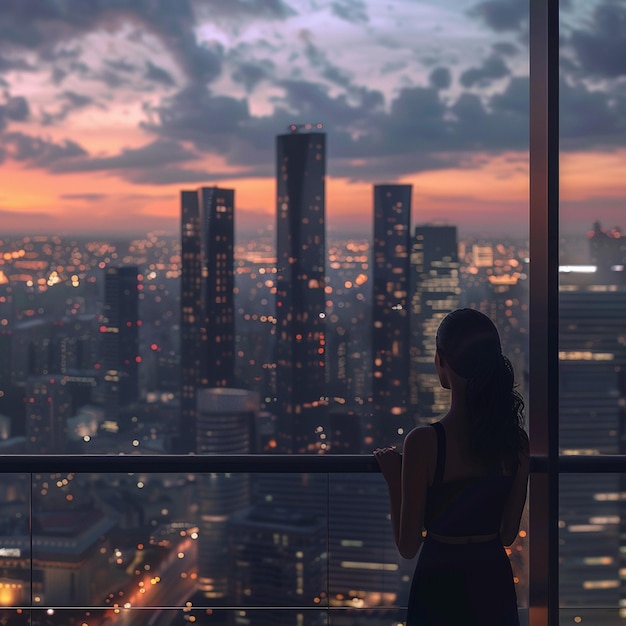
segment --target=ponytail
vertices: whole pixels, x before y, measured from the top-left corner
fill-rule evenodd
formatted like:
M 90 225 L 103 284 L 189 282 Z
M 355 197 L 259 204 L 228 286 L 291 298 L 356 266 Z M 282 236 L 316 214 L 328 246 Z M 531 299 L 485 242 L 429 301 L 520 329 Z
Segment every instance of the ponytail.
M 518 465 L 520 453 L 528 455 L 528 440 L 523 430 L 524 420 L 524 400 L 515 387 L 513 366 L 508 358 L 502 354 L 500 340 L 496 327 L 488 317 L 473 309 L 459 309 L 446 316 L 439 327 L 437 334 L 437 349 L 443 354 L 453 371 L 467 381 L 466 394 L 466 409 L 469 420 L 470 448 L 473 456 L 490 467 L 504 467 L 513 472 Z
M 524 419 L 524 400 L 515 388 L 513 367 L 506 356 L 499 354 L 489 372 L 479 372 L 468 379 L 466 393 L 466 405 L 470 428 L 470 450 L 475 458 L 482 459 L 490 466 L 504 464 L 508 470 L 514 471 L 518 464 L 520 452 L 525 452 L 525 438 L 522 434 Z

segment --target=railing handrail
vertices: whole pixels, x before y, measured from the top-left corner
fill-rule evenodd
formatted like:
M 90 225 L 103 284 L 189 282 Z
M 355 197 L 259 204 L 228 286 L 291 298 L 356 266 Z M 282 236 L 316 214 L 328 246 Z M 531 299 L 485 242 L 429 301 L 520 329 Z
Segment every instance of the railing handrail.
M 364 454 L 291 455 L 287 454 L 173 455 L 112 454 L 108 455 L 0 455 L 0 473 L 126 473 L 182 473 L 186 472 L 201 473 L 376 473 L 380 471 L 373 456 Z M 559 460 L 559 473 L 626 473 L 626 455 L 560 455 Z M 532 456 L 531 461 L 531 473 L 542 473 L 548 470 L 548 458 L 543 456 Z

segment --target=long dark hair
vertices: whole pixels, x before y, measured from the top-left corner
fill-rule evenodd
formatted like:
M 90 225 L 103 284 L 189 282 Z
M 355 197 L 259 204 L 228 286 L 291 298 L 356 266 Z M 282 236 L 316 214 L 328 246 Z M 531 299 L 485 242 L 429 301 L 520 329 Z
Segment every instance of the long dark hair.
M 467 380 L 466 397 L 466 406 L 470 427 L 470 449 L 474 457 L 491 466 L 497 463 L 513 471 L 517 466 L 520 452 L 528 455 L 528 439 L 523 431 L 524 419 L 524 400 L 516 389 L 512 364 L 502 353 L 500 338 L 497 329 L 489 317 L 474 309 L 465 308 L 456 310 L 447 315 L 439 326 L 436 339 L 437 349 L 457 375 Z

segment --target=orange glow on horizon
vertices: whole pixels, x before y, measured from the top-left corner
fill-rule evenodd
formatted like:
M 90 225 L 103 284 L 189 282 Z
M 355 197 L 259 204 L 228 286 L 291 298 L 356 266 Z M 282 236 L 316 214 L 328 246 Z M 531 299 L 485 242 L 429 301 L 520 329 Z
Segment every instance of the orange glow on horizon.
M 26 169 L 10 161 L 4 163 L 3 189 L 0 198 L 0 210 L 5 231 L 26 232 L 34 226 L 45 232 L 144 231 L 159 229 L 178 230 L 180 190 L 201 187 L 202 183 L 161 185 L 133 184 L 119 178 L 115 171 L 68 174 L 52 174 L 42 170 Z M 402 177 L 399 182 L 413 185 L 413 222 L 442 221 L 452 224 L 494 220 L 504 222 L 512 218 L 516 224 L 528 224 L 528 166 L 525 152 L 497 156 L 473 155 L 471 167 L 428 171 Z M 568 216 L 594 221 L 593 202 L 599 198 L 624 209 L 626 186 L 623 182 L 623 168 L 626 150 L 617 150 L 612 153 L 587 153 L 563 154 L 561 160 L 561 197 L 564 203 L 580 204 L 580 208 L 568 209 Z M 327 180 L 327 216 L 329 225 L 360 229 L 372 229 L 373 182 L 357 182 L 329 176 Z M 275 210 L 275 182 L 272 177 L 234 179 L 204 183 L 235 189 L 237 227 L 272 224 Z M 102 195 L 102 199 L 88 200 L 91 194 Z M 63 198 L 64 195 L 87 197 Z M 332 175 L 332 160 L 328 169 Z

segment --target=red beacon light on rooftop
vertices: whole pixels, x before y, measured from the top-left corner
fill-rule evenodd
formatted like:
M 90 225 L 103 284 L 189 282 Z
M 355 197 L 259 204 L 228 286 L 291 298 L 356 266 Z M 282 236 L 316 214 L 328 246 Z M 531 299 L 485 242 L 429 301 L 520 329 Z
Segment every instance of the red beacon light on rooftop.
M 312 130 L 320 130 L 324 128 L 322 123 L 311 124 L 313 123 L 305 123 L 303 124 L 290 124 L 288 127 L 289 131 L 293 133 L 297 133 L 301 130 L 311 131 Z

